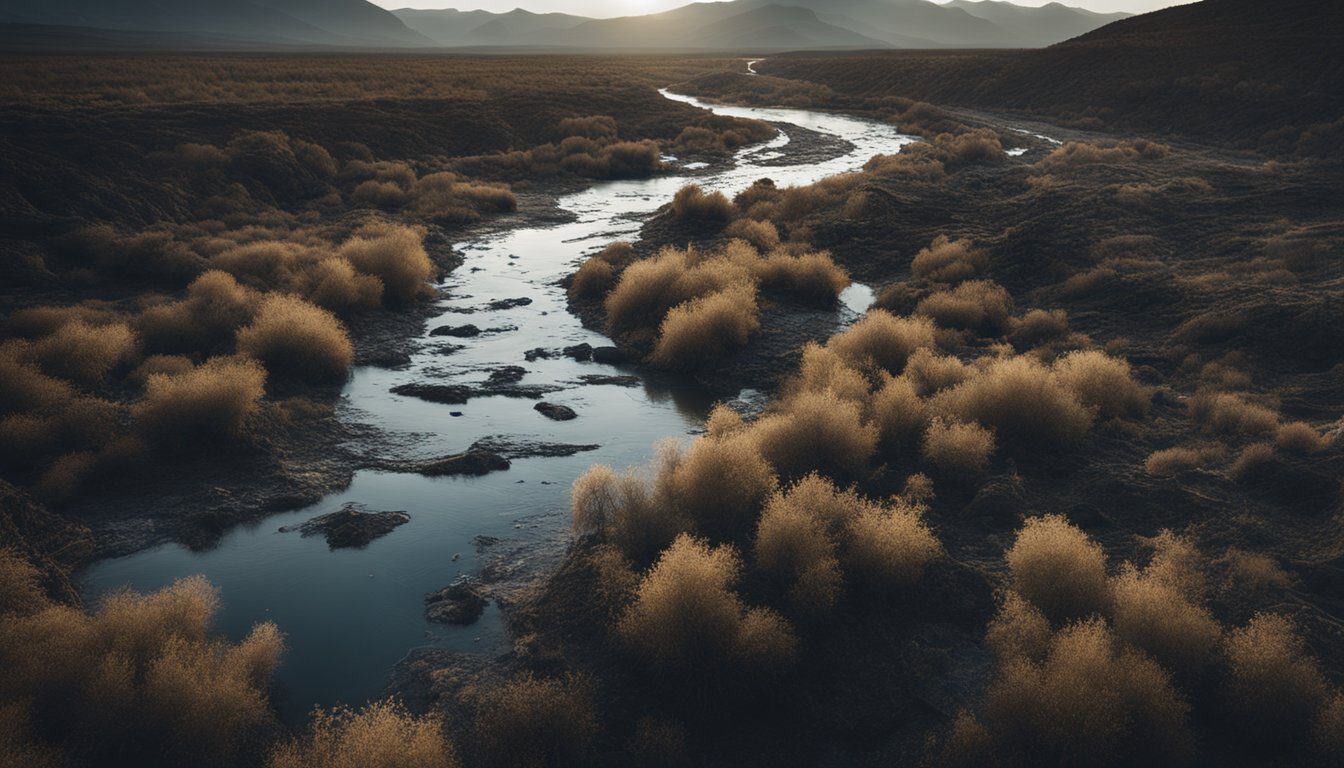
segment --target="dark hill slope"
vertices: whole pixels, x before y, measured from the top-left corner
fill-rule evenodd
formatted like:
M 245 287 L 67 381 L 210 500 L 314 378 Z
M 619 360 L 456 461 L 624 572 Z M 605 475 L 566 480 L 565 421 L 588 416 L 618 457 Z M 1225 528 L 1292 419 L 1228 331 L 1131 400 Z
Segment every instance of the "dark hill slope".
M 1344 5 L 1333 0 L 1286 0 L 1269 4 L 1255 0 L 1208 0 L 1126 19 L 1043 50 L 1016 52 L 905 52 L 822 57 L 804 54 L 772 59 L 757 66 L 758 72 L 817 83 L 856 96 L 902 96 L 949 105 L 1025 111 L 1086 128 L 1147 132 L 1273 153 L 1341 157 L 1344 148 Z

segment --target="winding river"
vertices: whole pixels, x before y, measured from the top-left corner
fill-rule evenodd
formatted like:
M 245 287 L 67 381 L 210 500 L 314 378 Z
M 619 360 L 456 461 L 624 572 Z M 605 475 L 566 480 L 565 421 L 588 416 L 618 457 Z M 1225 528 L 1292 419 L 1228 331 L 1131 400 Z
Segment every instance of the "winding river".
M 590 254 L 616 239 L 635 239 L 642 223 L 689 181 L 732 195 L 765 176 L 782 186 L 812 183 L 827 176 L 857 170 L 874 154 L 895 152 L 913 139 L 882 123 L 804 110 L 719 106 L 663 90 L 665 97 L 721 114 L 769 121 L 782 129 L 774 140 L 745 148 L 723 170 L 684 165 L 682 170 L 646 180 L 605 182 L 559 199 L 559 208 L 574 215 L 569 223 L 522 223 L 517 228 L 456 244 L 466 262 L 446 279 L 440 317 L 428 325 L 474 323 L 488 332 L 472 339 L 451 339 L 458 348 L 446 354 L 444 339 L 427 337 L 409 367 L 399 369 L 357 368 L 340 399 L 342 418 L 386 430 L 399 458 L 432 458 L 462 451 L 486 435 L 549 443 L 598 444 L 600 449 L 567 457 L 515 459 L 511 470 L 469 480 L 361 470 L 348 488 L 308 508 L 278 515 L 228 533 L 216 548 L 202 553 L 171 544 L 95 564 L 82 575 L 81 588 L 90 599 L 123 586 L 152 591 L 186 575 L 203 574 L 222 591 L 218 629 L 237 639 L 257 621 L 274 620 L 287 635 L 289 648 L 278 672 L 285 718 L 299 718 L 315 705 L 358 704 L 383 691 L 391 668 L 413 648 L 431 646 L 463 651 L 500 652 L 507 642 L 500 611 L 492 605 L 479 622 L 465 629 L 426 622 L 423 597 L 501 556 L 523 558 L 531 551 L 557 551 L 568 529 L 568 490 L 573 479 L 594 462 L 621 467 L 648 462 L 658 439 L 695 433 L 712 405 L 712 395 L 684 381 L 661 379 L 638 371 L 560 358 L 524 362 L 528 349 L 610 344 L 567 311 L 564 290 L 555 284 Z M 404 383 L 477 384 L 501 366 L 525 366 L 524 384 L 558 386 L 546 399 L 575 409 L 578 419 L 561 423 L 546 420 L 526 399 L 487 396 L 459 406 L 437 405 L 389 393 Z M 372 510 L 406 510 L 412 520 L 364 549 L 329 551 L 325 540 L 277 530 L 354 502 Z M 792 157 L 793 136 L 814 132 L 844 142 L 831 159 Z M 867 308 L 872 292 L 854 285 L 842 298 L 836 324 Z M 581 375 L 639 375 L 638 386 L 586 383 Z M 485 308 L 491 301 L 523 298 L 532 303 L 495 311 Z M 500 540 L 478 552 L 481 536 Z

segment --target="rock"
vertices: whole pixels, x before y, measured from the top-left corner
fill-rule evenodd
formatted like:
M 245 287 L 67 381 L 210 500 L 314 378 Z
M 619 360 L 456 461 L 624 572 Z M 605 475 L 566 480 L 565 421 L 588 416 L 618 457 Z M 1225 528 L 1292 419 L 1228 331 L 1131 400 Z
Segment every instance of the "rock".
M 627 387 L 641 387 L 642 381 L 638 376 L 630 375 L 605 375 L 591 374 L 580 376 L 580 380 L 584 383 L 590 385 L 607 385 Z
M 498 544 L 501 540 L 497 537 L 486 535 L 477 535 L 473 540 L 473 544 L 478 554 L 488 548 Z
M 593 355 L 593 348 L 590 344 L 582 343 L 581 344 L 565 347 L 562 351 L 565 356 L 578 361 L 587 361 L 592 359 Z
M 404 367 L 411 363 L 411 356 L 406 350 L 379 350 L 368 353 L 359 360 L 361 364 L 383 369 L 394 369 Z
M 465 404 L 473 394 L 471 388 L 457 385 L 441 385 L 412 383 L 398 386 L 389 390 L 394 394 L 416 398 L 440 404 Z
M 550 419 L 556 421 L 569 421 L 577 418 L 577 413 L 571 408 L 567 406 L 543 402 L 535 405 L 534 409 Z
M 601 446 L 593 444 L 578 444 L 550 443 L 521 440 L 513 438 L 493 436 L 480 439 L 473 444 L 472 448 L 496 453 L 510 460 L 523 458 L 546 457 L 568 457 L 580 453 L 598 450 Z
M 539 359 L 548 359 L 552 357 L 551 351 L 544 348 L 536 348 L 527 351 L 523 354 L 527 362 L 533 362 Z
M 420 466 L 417 471 L 422 475 L 429 477 L 454 476 L 482 476 L 495 471 L 506 471 L 512 466 L 509 460 L 493 452 L 476 448 L 472 448 L 464 453 L 446 457 Z
M 487 307 L 492 310 L 504 310 L 518 307 L 531 305 L 534 301 L 530 298 L 518 298 L 497 300 L 488 303 Z
M 425 597 L 425 614 L 428 621 L 463 626 L 469 626 L 479 619 L 488 603 L 486 597 L 469 581 L 463 580 L 431 594 Z
M 475 337 L 481 334 L 481 330 L 473 324 L 468 324 L 460 326 L 452 326 L 446 325 L 435 328 L 430 333 L 431 336 L 440 337 L 446 336 L 450 337 L 461 338 Z
M 297 529 L 303 537 L 324 535 L 330 549 L 365 547 L 373 540 L 389 533 L 397 527 L 411 521 L 408 513 L 401 511 L 368 512 L 359 504 L 347 504 L 338 511 L 312 518 L 298 526 L 281 527 L 280 532 L 289 532 Z
M 527 370 L 519 366 L 505 366 L 491 372 L 488 378 L 488 382 L 493 385 L 514 384 L 522 380 L 527 375 Z
M 592 357 L 593 361 L 598 363 L 615 365 L 629 362 L 629 356 L 618 348 L 610 347 L 598 347 L 593 350 Z

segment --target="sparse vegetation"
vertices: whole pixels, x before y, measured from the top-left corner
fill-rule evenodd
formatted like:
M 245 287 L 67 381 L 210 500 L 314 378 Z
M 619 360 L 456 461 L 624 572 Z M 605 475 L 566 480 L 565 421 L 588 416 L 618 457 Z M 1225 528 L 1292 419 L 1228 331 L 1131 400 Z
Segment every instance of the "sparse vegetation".
M 328 711 L 319 709 L 315 712 L 307 736 L 275 748 L 269 759 L 268 768 L 397 768 L 413 766 L 428 768 L 455 768 L 460 765 L 456 751 L 444 736 L 442 722 L 434 716 L 414 717 L 395 701 L 383 701 L 370 704 L 358 711 L 342 708 Z

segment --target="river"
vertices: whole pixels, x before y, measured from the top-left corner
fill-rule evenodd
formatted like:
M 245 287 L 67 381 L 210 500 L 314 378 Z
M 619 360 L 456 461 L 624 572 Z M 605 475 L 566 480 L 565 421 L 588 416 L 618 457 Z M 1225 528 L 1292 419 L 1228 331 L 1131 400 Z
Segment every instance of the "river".
M 81 575 L 81 589 L 90 600 L 125 585 L 140 591 L 156 590 L 183 576 L 202 573 L 221 590 L 223 605 L 216 628 L 234 639 L 243 636 L 255 621 L 275 621 L 287 636 L 288 648 L 278 673 L 282 715 L 292 722 L 316 705 L 359 704 L 385 689 L 391 668 L 413 648 L 427 646 L 496 653 L 507 647 L 502 617 L 493 605 L 473 627 L 457 628 L 426 622 L 423 596 L 479 569 L 496 555 L 543 544 L 556 551 L 568 530 L 568 490 L 574 478 L 595 462 L 621 467 L 647 463 L 658 440 L 697 432 L 712 403 L 712 395 L 685 381 L 643 375 L 640 371 L 562 359 L 523 360 L 529 349 L 610 344 L 567 311 L 564 290 L 555 284 L 590 254 L 617 239 L 636 239 L 642 223 L 689 181 L 731 195 L 766 176 L 781 186 L 805 184 L 858 169 L 874 154 L 892 153 L 913 140 L 886 124 L 821 112 L 712 105 L 663 90 L 665 97 L 721 114 L 770 121 L 783 129 L 775 139 L 738 151 L 731 166 L 713 170 L 689 167 L 650 179 L 598 183 L 557 202 L 575 217 L 569 223 L 528 225 L 456 244 L 466 261 L 445 280 L 441 316 L 428 327 L 469 322 L 494 332 L 452 341 L 463 348 L 444 355 L 442 339 L 427 337 L 409 367 L 399 369 L 357 368 L 338 404 L 342 417 L 388 431 L 403 458 L 431 458 L 459 452 L 486 435 L 562 444 L 598 444 L 602 448 L 570 457 L 517 459 L 510 470 L 478 478 L 441 478 L 373 471 L 358 472 L 349 488 L 303 510 L 280 514 L 227 533 L 215 549 L 196 553 L 174 543 L 94 564 Z M 394 386 L 412 382 L 471 384 L 482 382 L 492 368 L 523 365 L 529 373 L 521 383 L 562 386 L 546 400 L 573 407 L 579 419 L 553 423 L 533 410 L 533 400 L 502 397 L 480 398 L 460 406 L 437 405 L 389 393 Z M 329 551 L 325 540 L 277 530 L 353 502 L 372 510 L 406 510 L 412 520 L 364 549 Z M 849 150 L 830 159 L 790 161 L 790 130 L 796 127 L 843 140 Z M 837 326 L 867 308 L 872 291 L 852 285 L 837 310 Z M 641 375 L 641 386 L 589 385 L 578 377 L 590 374 Z M 529 305 L 496 311 L 483 309 L 492 300 L 531 298 Z M 478 555 L 474 542 L 480 535 L 501 540 Z

